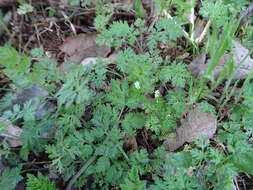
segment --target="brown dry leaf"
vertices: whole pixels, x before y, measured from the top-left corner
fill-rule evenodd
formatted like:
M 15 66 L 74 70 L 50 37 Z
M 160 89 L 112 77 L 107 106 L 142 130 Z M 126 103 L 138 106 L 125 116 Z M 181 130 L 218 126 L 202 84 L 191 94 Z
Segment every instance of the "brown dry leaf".
M 69 5 L 69 0 L 49 0 L 50 5 L 53 6 L 61 6 L 59 7 L 63 8 Z
M 120 0 L 120 1 L 123 5 L 125 7 L 131 7 L 133 4 L 133 0 Z
M 7 120 L 0 118 L 0 125 L 5 127 L 4 128 L 3 131 L 0 131 L 0 136 L 7 137 L 7 140 L 10 146 L 13 147 L 17 147 L 22 145 L 22 144 L 19 138 L 22 132 L 22 129 L 16 126 L 12 125 L 12 123 L 8 120 Z
M 206 62 L 206 54 L 204 51 L 202 54 L 197 57 L 188 65 L 188 69 L 191 71 L 193 75 L 198 76 L 203 76 L 208 68 L 208 67 L 210 63 L 210 59 L 209 58 Z M 212 74 L 215 76 L 213 77 L 217 77 L 222 70 L 229 56 L 229 54 L 226 54 L 222 57 L 221 57 L 219 65 L 217 66 L 216 67 Z
M 95 41 L 97 33 L 92 33 L 88 34 L 80 34 L 74 37 L 70 37 L 66 39 L 64 43 L 60 46 L 61 51 L 65 52 L 67 61 L 71 61 L 75 62 L 79 64 L 80 62 L 86 58 L 91 57 L 106 57 L 106 56 L 110 51 L 110 47 L 106 46 L 98 46 Z
M 7 7 L 12 5 L 18 0 L 0 0 L 0 7 Z
M 134 1 L 132 0 L 120 0 L 121 3 L 126 4 L 130 4 Z
M 196 39 L 200 37 L 204 29 L 206 24 L 205 20 L 201 19 L 197 19 L 194 30 L 194 39 Z
M 192 73 L 192 74 L 196 76 L 200 76 L 204 75 L 205 72 L 207 68 L 207 64 L 205 64 L 206 60 L 206 54 L 204 51 L 200 54 L 202 55 L 197 56 L 188 66 L 188 68 Z
M 134 151 L 137 151 L 138 149 L 137 141 L 136 140 L 135 136 L 127 136 L 125 137 L 124 138 L 124 148 L 126 149 L 130 149 Z
M 232 41 L 234 47 L 233 52 L 229 54 L 226 54 L 220 59 L 219 64 L 215 69 L 213 73 L 214 77 L 217 77 L 222 70 L 227 61 L 229 57 L 229 56 L 233 56 L 234 69 L 236 69 L 236 72 L 233 78 L 234 79 L 243 79 L 247 77 L 253 67 L 253 59 L 249 57 L 251 56 L 249 54 L 249 50 L 236 41 Z M 191 72 L 196 76 L 200 76 L 204 75 L 205 71 L 207 70 L 208 66 L 210 63 L 210 59 L 206 61 L 206 55 L 207 54 L 203 53 L 201 55 L 197 57 L 190 63 L 188 67 Z
M 151 12 L 152 12 L 151 8 L 152 10 L 151 6 L 152 7 L 154 8 L 155 4 L 154 0 L 142 0 L 143 7 L 147 10 L 151 10 Z
M 117 57 L 117 53 L 115 51 L 111 53 L 108 58 L 111 59 L 115 60 Z
M 168 151 L 174 151 L 184 144 L 186 142 L 192 142 L 194 141 L 201 136 L 208 139 L 212 137 L 213 137 L 217 127 L 217 117 L 210 113 L 204 113 L 201 109 L 197 108 L 194 108 L 193 110 L 189 112 L 186 118 L 181 121 L 181 127 L 177 128 L 176 131 L 176 136 L 175 138 L 171 138 L 165 141 L 163 145 Z
M 64 5 L 65 6 L 67 6 L 69 2 L 69 0 L 60 0 L 60 3 Z
M 237 41 L 233 41 L 233 44 L 235 48 L 234 53 L 233 59 L 234 61 L 235 67 L 239 66 L 238 70 L 234 78 L 238 79 L 242 79 L 247 77 L 253 67 L 253 59 L 251 58 L 250 57 L 249 50 L 243 46 L 238 42 Z M 242 63 L 241 65 L 239 64 Z

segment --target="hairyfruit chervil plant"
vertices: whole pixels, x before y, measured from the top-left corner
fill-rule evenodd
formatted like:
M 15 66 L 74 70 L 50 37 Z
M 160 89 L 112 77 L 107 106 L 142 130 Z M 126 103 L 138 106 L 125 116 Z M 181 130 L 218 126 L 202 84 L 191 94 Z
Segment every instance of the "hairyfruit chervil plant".
M 224 108 L 212 94 L 218 88 L 225 77 L 215 79 L 211 75 L 224 53 L 231 50 L 231 40 L 235 38 L 237 24 L 235 15 L 250 2 L 245 0 L 237 1 L 201 1 L 200 15 L 211 23 L 211 28 L 203 45 L 210 56 L 211 62 L 205 74 L 198 79 L 188 71 L 186 63 L 177 57 L 169 61 L 163 53 L 161 47 L 185 48 L 185 51 L 198 52 L 199 46 L 192 36 L 195 25 L 184 18 L 199 2 L 193 0 L 188 2 L 177 0 L 168 1 L 160 0 L 154 2 L 154 14 L 158 19 L 147 27 L 146 12 L 140 2 L 136 1 L 134 9 L 136 13 L 134 21 L 118 20 L 111 20 L 115 7 L 108 2 L 109 11 L 102 8 L 102 1 L 96 1 L 96 17 L 94 25 L 98 32 L 96 39 L 98 45 L 108 45 L 116 51 L 115 64 L 113 68 L 103 59 L 97 59 L 94 65 L 80 65 L 65 61 L 66 73 L 60 71 L 57 66 L 57 62 L 45 54 L 42 48 L 33 49 L 30 56 L 19 53 L 8 44 L 0 48 L 0 62 L 2 73 L 11 80 L 10 89 L 1 99 L 0 131 L 3 138 L 1 142 L 1 161 L 11 168 L 5 168 L 1 174 L 0 183 L 4 190 L 14 189 L 17 183 L 24 179 L 27 189 L 56 189 L 56 183 L 51 176 L 55 175 L 66 183 L 66 189 L 78 188 L 85 189 L 159 190 L 164 189 L 180 190 L 203 189 L 215 189 L 230 190 L 236 186 L 238 172 L 253 173 L 252 163 L 253 159 L 252 138 L 252 99 L 253 93 L 251 75 L 242 83 L 241 94 L 237 96 L 224 87 L 229 96 L 228 114 L 218 125 L 218 131 L 211 144 L 208 139 L 200 138 L 176 152 L 167 153 L 161 144 L 164 140 L 175 136 L 174 129 L 178 128 L 180 119 L 190 110 L 196 106 L 204 111 L 219 115 Z M 33 173 L 26 171 L 26 164 L 31 162 L 31 157 L 46 157 L 42 165 L 47 171 L 43 174 L 39 172 Z M 39 91 L 36 97 L 24 102 L 16 90 L 31 89 Z M 4 135 L 3 131 L 10 126 L 7 121 L 23 130 L 20 137 Z M 8 138 L 18 138 L 22 144 L 17 148 L 10 147 Z M 71 1 L 72 5 L 90 6 L 95 1 Z M 126 137 L 134 139 L 135 148 L 126 148 Z M 229 86 L 236 83 L 229 79 L 225 85 Z M 179 44 L 184 39 L 185 45 Z M 187 32 L 186 27 L 192 28 Z M 167 15 L 171 11 L 173 16 Z

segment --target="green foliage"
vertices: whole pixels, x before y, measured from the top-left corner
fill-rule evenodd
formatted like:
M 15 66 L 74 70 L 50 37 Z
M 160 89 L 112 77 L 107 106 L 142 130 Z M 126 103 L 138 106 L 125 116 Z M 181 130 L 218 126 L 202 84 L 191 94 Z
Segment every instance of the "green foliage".
M 124 184 L 121 184 L 120 186 L 122 190 L 141 190 L 145 187 L 146 183 L 146 181 L 142 181 L 139 179 L 138 170 L 136 168 L 132 168 L 129 173 L 128 176 L 128 178 L 126 178 Z
M 135 134 L 135 130 L 137 129 L 141 129 L 145 124 L 146 119 L 144 114 L 142 113 L 130 113 L 128 114 L 127 114 L 122 122 L 122 126 L 126 134 L 127 135 L 131 135 Z
M 20 174 L 20 168 L 5 168 L 3 172 L 0 177 L 0 181 L 1 189 L 6 190 L 11 190 L 15 188 L 19 181 L 20 182 L 23 178 Z
M 66 73 L 59 71 L 57 63 L 43 52 L 43 48 L 36 48 L 30 51 L 32 59 L 19 53 L 13 48 L 7 45 L 0 47 L 0 64 L 2 73 L 11 80 L 10 92 L 1 94 L 0 106 L 1 110 L 0 117 L 23 129 L 20 138 L 23 147 L 12 148 L 8 141 L 8 137 L 1 135 L 4 127 L 0 126 L 1 143 L 0 160 L 10 165 L 19 166 L 12 169 L 5 168 L 0 179 L 3 189 L 13 189 L 22 178 L 20 172 L 26 174 L 26 189 L 56 189 L 54 182 L 40 172 L 36 176 L 26 171 L 24 161 L 29 162 L 31 158 L 43 155 L 50 164 L 41 164 L 62 178 L 65 183 L 74 181 L 73 188 L 97 190 L 97 189 L 148 190 L 174 189 L 179 190 L 192 189 L 207 190 L 215 189 L 229 190 L 233 188 L 233 181 L 239 172 L 253 173 L 252 164 L 253 123 L 252 119 L 253 109 L 253 86 L 249 76 L 243 84 L 241 94 L 233 96 L 223 108 L 212 95 L 216 86 L 221 83 L 230 69 L 229 65 L 214 85 L 213 73 L 221 57 L 229 50 L 238 24 L 231 19 L 244 6 L 248 4 L 248 0 L 202 1 L 200 12 L 202 16 L 212 22 L 212 30 L 205 45 L 211 63 L 203 77 L 199 79 L 191 75 L 187 68 L 188 58 L 183 61 L 177 57 L 169 63 L 161 48 L 178 49 L 185 48 L 185 53 L 192 54 L 192 43 L 181 43 L 185 39 L 188 28 L 185 16 L 198 1 L 169 0 L 155 0 L 155 13 L 158 19 L 152 24 L 143 17 L 148 10 L 139 0 L 134 3 L 135 16 L 139 18 L 122 21 L 118 15 L 118 7 L 111 3 L 98 0 L 71 0 L 70 5 L 86 7 L 92 5 L 96 12 L 95 27 L 99 32 L 96 39 L 98 44 L 110 46 L 117 53 L 112 62 L 98 57 L 95 65 L 84 66 L 68 62 L 64 63 Z M 188 142 L 176 152 L 167 153 L 162 145 L 163 141 L 174 136 L 175 130 L 192 106 L 198 106 L 203 112 L 215 114 L 219 119 L 217 135 L 211 143 L 202 137 L 194 142 Z M 39 86 L 48 92 L 47 97 L 40 97 L 18 104 L 12 105 L 17 96 L 16 90 L 33 86 Z M 57 107 L 53 111 L 47 110 L 39 120 L 36 116 L 37 109 L 49 102 Z M 162 16 L 165 11 L 176 17 Z M 127 141 L 129 136 L 132 142 Z
M 125 81 L 122 83 L 118 80 L 112 80 L 110 84 L 111 88 L 111 92 L 107 95 L 109 101 L 116 106 L 120 108 L 123 108 L 126 104 L 127 106 L 128 99 L 129 87 L 127 81 Z
M 21 15 L 24 15 L 28 13 L 33 12 L 33 8 L 31 4 L 30 4 L 25 3 L 21 4 L 17 10 L 17 13 Z
M 46 88 L 50 85 L 48 84 L 53 81 L 58 82 L 60 78 L 60 74 L 57 68 L 57 63 L 48 57 L 44 57 L 40 60 L 34 63 L 33 68 L 32 70 L 31 67 L 31 62 L 29 57 L 22 55 L 21 55 L 13 48 L 6 45 L 7 46 L 0 47 L 0 56 L 1 54 L 0 64 L 3 68 L 4 67 L 3 71 L 13 82 L 17 87 L 26 88 L 33 86 L 34 84 L 45 85 L 45 89 Z M 34 56 L 37 56 L 35 51 L 34 53 L 33 51 Z
M 159 76 L 162 82 L 166 83 L 167 82 L 171 82 L 173 86 L 181 87 L 181 88 L 185 87 L 186 81 L 190 78 L 190 74 L 188 72 L 186 68 L 186 65 L 182 64 L 183 63 L 178 63 L 178 64 L 174 62 L 170 66 L 166 66 L 162 67 L 161 71 L 160 72 L 160 76 Z
M 135 2 L 134 0 L 134 5 L 136 13 L 136 16 L 141 17 L 143 17 L 146 13 L 145 9 L 143 8 L 142 1 L 140 0 L 136 0 Z
M 46 89 L 48 89 L 49 92 L 55 90 L 55 86 L 54 83 L 59 82 L 59 81 L 61 78 L 62 77 L 57 67 L 57 63 L 53 60 L 50 58 L 46 56 L 47 57 L 43 57 L 39 60 L 33 64 L 32 72 L 31 72 L 29 77 L 29 81 L 31 81 L 35 84 L 42 85 L 44 85 Z
M 204 112 L 209 113 L 213 113 L 215 116 L 216 113 L 215 108 L 210 104 L 206 102 L 202 102 L 197 104 L 200 109 Z
M 136 37 L 139 33 L 138 31 L 134 30 L 134 26 L 133 25 L 129 26 L 127 22 L 123 21 L 116 21 L 111 24 L 109 29 L 101 31 L 101 32 L 97 37 L 97 43 L 100 45 L 106 45 L 117 48 L 117 49 L 121 47 L 124 44 L 128 44 L 132 45 L 135 43 L 136 39 Z
M 104 30 L 104 29 L 108 23 L 111 16 L 112 15 L 97 15 L 95 19 L 94 24 L 97 30 L 100 31 Z
M 100 61 L 102 60 L 98 60 L 98 65 L 93 68 L 94 67 L 89 68 L 81 65 L 82 66 L 76 66 L 72 63 L 65 64 L 67 68 L 68 66 L 70 70 L 71 70 L 66 77 L 63 78 L 64 83 L 61 88 L 56 94 L 56 96 L 58 99 L 58 105 L 60 106 L 64 105 L 67 109 L 68 108 L 74 103 L 75 104 L 81 104 L 88 105 L 95 94 L 94 93 L 88 86 L 88 84 L 90 84 L 97 88 L 99 88 L 103 87 L 105 78 L 105 74 L 107 70 L 103 67 L 103 62 Z
M 229 6 L 224 4 L 220 1 L 206 1 L 206 0 L 202 2 L 202 6 L 203 6 L 200 11 L 200 12 L 203 16 L 204 17 L 209 19 L 217 26 L 221 26 L 226 22 L 229 20 Z
M 241 171 L 246 172 L 252 175 L 253 173 L 253 168 L 251 162 L 252 164 L 253 158 L 253 153 L 251 152 L 244 152 L 246 153 L 236 154 L 233 156 L 233 162 L 234 166 L 238 168 Z
M 92 96 L 92 91 L 90 91 L 87 85 L 89 81 L 86 76 L 88 71 L 83 67 L 81 66 L 67 75 L 64 81 L 65 82 L 57 93 L 56 95 L 58 99 L 58 105 L 60 106 L 65 105 L 67 109 L 68 108 L 69 108 L 71 104 L 75 103 L 76 104 L 87 104 L 91 98 Z
M 163 167 L 165 172 L 162 179 L 160 178 L 155 178 L 155 185 L 152 185 L 150 189 L 154 190 L 157 189 L 166 189 L 170 188 L 175 189 L 196 189 L 194 188 L 203 189 L 230 189 L 233 185 L 232 179 L 236 173 L 235 169 L 231 163 L 226 163 L 226 159 L 225 155 L 218 150 L 214 148 L 208 147 L 208 143 L 205 139 L 200 139 L 196 143 L 196 148 L 188 151 L 184 151 L 172 154 L 171 156 L 167 158 Z M 203 160 L 209 163 L 209 165 L 203 168 L 202 164 Z M 198 175 L 204 176 L 201 180 Z
M 176 153 L 172 155 L 172 157 L 166 159 L 165 166 L 164 164 L 165 173 L 162 178 L 155 178 L 155 185 L 151 185 L 150 190 L 167 189 L 193 189 L 197 187 L 197 185 L 201 190 L 200 183 L 198 186 L 197 184 L 197 178 L 191 175 L 190 173 L 192 169 L 190 166 L 191 166 L 191 155 L 187 152 L 179 152 L 181 153 Z
M 155 6 L 155 11 L 157 15 L 159 15 L 163 13 L 163 12 L 168 10 L 172 8 L 172 7 L 176 10 L 176 14 L 179 16 L 183 16 L 184 14 L 188 13 L 189 10 L 193 5 L 195 1 L 195 0 L 188 1 L 178 0 L 173 0 L 169 1 L 165 0 L 157 0 L 154 2 Z
M 54 183 L 50 181 L 51 180 L 47 178 L 49 177 L 44 176 L 39 172 L 38 171 L 37 177 L 31 174 L 27 174 L 26 189 L 29 190 L 56 190 L 56 187 Z
M 31 56 L 37 58 L 43 56 L 44 52 L 43 48 L 41 47 L 39 48 L 35 48 L 31 50 Z
M 69 3 L 69 5 L 76 6 L 83 6 L 83 7 L 91 5 L 92 3 L 96 3 L 98 1 L 96 0 L 71 0 L 67 3 Z
M 166 98 L 168 102 L 169 105 L 173 108 L 175 112 L 175 116 L 176 116 L 180 117 L 181 115 L 186 109 L 187 98 L 185 93 L 182 89 L 178 88 L 174 91 L 170 91 L 167 96 Z
M 0 64 L 3 68 L 4 67 L 3 71 L 13 82 L 22 87 L 27 87 L 29 84 L 27 75 L 29 75 L 30 71 L 30 64 L 31 66 L 30 60 L 28 57 L 20 55 L 19 54 L 15 49 L 6 45 L 7 46 L 1 47 L 0 48 Z M 19 79 L 24 79 L 22 80 Z
M 163 139 L 165 139 L 171 136 L 172 129 L 176 127 L 176 118 L 173 112 L 174 111 L 172 107 L 170 105 L 166 104 L 164 100 L 160 97 L 159 97 L 152 101 L 151 101 L 145 105 L 145 112 L 147 115 L 147 119 L 145 125 L 146 127 L 152 131 L 154 131 L 158 138 Z
M 153 60 L 148 54 L 136 55 L 132 49 L 125 49 L 127 50 L 118 53 L 117 58 L 118 65 L 116 66 L 123 72 L 129 74 L 128 76 L 128 80 L 133 83 L 138 82 L 139 84 L 140 91 L 145 93 L 153 91 L 155 82 L 157 81 L 156 74 L 158 65 L 154 64 L 153 65 Z
M 152 29 L 151 34 L 148 38 L 148 47 L 152 50 L 156 48 L 158 42 L 161 42 L 165 44 L 171 44 L 173 40 L 175 40 L 180 37 L 183 36 L 183 31 L 181 26 L 182 22 L 179 19 L 175 18 L 163 18 L 156 22 L 156 23 L 154 28 Z

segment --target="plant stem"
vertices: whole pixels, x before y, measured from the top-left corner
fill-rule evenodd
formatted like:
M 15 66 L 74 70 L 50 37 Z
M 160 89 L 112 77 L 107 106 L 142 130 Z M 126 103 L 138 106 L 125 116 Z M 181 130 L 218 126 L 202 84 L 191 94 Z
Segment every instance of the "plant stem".
M 93 155 L 82 167 L 78 172 L 69 182 L 67 186 L 66 190 L 71 190 L 72 188 L 72 186 L 76 181 L 89 166 L 96 160 L 97 156 L 98 155 Z M 118 124 L 118 123 L 122 114 L 124 110 L 125 106 L 121 109 L 119 116 L 118 115 L 118 120 L 116 124 L 113 128 L 119 125 Z M 108 135 L 105 140 L 106 141 L 109 137 Z M 122 154 L 125 156 L 127 155 Z
M 76 181 L 89 166 L 96 160 L 97 156 L 93 155 L 82 167 L 78 172 L 69 182 L 67 186 L 66 190 L 71 190 L 73 185 Z

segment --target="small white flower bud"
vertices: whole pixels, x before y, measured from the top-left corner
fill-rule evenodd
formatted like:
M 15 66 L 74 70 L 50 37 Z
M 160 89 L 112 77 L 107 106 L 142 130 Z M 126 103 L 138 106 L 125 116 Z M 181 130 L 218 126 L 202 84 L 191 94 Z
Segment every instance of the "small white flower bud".
M 161 97 L 160 96 L 160 92 L 161 91 L 157 90 L 155 92 L 155 98 Z
M 140 89 L 140 84 L 137 80 L 134 84 L 135 88 Z

